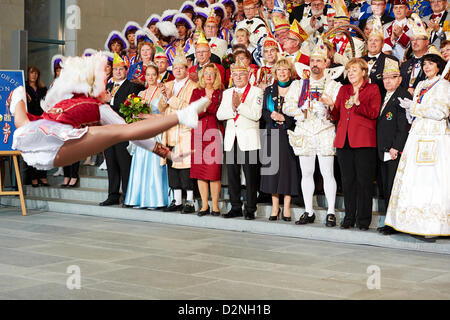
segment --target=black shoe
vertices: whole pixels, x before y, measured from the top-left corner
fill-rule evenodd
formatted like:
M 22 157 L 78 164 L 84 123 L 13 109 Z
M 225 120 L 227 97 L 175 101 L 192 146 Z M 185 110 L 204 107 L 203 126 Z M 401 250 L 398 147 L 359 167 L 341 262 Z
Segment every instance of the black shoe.
M 437 238 L 438 237 L 428 237 L 419 235 L 415 235 L 411 234 L 409 235 L 421 241 L 429 243 L 435 243 Z
M 245 216 L 245 220 L 255 220 L 255 213 L 253 212 L 246 212 Z
M 363 231 L 367 231 L 370 229 L 368 227 L 364 226 L 359 226 L 359 230 Z
M 277 221 L 281 213 L 281 208 L 279 208 L 278 214 L 274 216 L 271 215 L 269 218 L 269 221 Z
M 109 198 L 103 202 L 102 202 L 98 205 L 102 206 L 106 206 L 119 205 L 120 203 L 119 199 L 111 199 Z
M 385 226 L 382 232 L 383 235 L 390 235 L 394 234 L 399 233 L 398 231 L 393 228 L 389 226 Z
M 211 211 L 211 215 L 214 216 L 220 216 L 221 215 L 220 211 Z
M 200 217 L 205 216 L 210 214 L 210 209 L 208 206 L 208 209 L 204 211 L 199 211 L 197 215 Z
M 195 207 L 193 203 L 191 203 L 187 202 L 182 209 L 181 213 L 184 214 L 188 214 L 195 213 Z
M 309 217 L 309 213 L 305 212 L 300 218 L 299 220 L 294 223 L 297 225 L 302 225 L 310 223 L 314 223 L 315 218 L 315 214 L 312 215 L 314 216 Z
M 61 184 L 60 187 L 62 188 L 66 188 L 70 185 L 68 184 Z
M 227 219 L 230 218 L 241 217 L 243 216 L 242 211 L 232 210 L 231 210 L 226 214 L 222 215 L 222 217 Z
M 326 227 L 335 227 L 336 225 L 336 216 L 333 214 L 328 214 L 326 217 Z
M 377 230 L 378 232 L 382 233 L 390 228 L 390 227 L 385 225 L 382 227 L 378 227 Z
M 44 182 L 41 180 L 39 180 L 39 186 L 49 187 L 51 185 L 47 182 Z
M 282 212 L 281 215 L 282 220 L 287 222 L 291 222 L 292 221 L 292 217 L 290 216 L 288 217 L 284 216 L 284 212 Z
M 349 223 L 343 222 L 340 227 L 340 229 L 348 229 L 353 227 L 354 226 Z
M 38 188 L 40 186 L 39 181 L 35 184 L 31 182 L 32 187 L 34 188 Z
M 78 177 L 76 183 L 72 185 L 70 184 L 66 187 L 70 188 L 79 188 L 80 186 L 80 180 Z
M 170 205 L 163 210 L 165 212 L 171 212 L 180 211 L 184 208 L 183 207 L 182 205 L 176 205 L 176 201 L 174 200 L 173 200 Z

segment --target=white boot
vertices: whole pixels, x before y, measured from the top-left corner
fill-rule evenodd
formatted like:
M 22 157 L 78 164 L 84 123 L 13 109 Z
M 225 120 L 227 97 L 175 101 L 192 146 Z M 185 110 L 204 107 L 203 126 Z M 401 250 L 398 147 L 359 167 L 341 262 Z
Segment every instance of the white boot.
M 84 166 L 90 165 L 91 161 L 91 156 L 87 157 L 85 161 L 83 163 Z
M 99 167 L 100 170 L 107 170 L 107 167 L 105 159 Z
M 192 103 L 185 108 L 177 112 L 178 119 L 180 124 L 187 126 L 187 127 L 195 129 L 198 124 L 198 113 L 202 112 L 210 105 L 210 101 L 207 97 L 203 97 L 198 100 Z
M 63 167 L 59 167 L 57 171 L 52 175 L 56 177 L 59 176 L 63 176 L 64 174 Z
M 88 162 L 88 165 L 93 166 L 95 166 L 97 157 L 97 155 L 93 155 L 92 157 L 91 155 L 91 160 L 89 164 Z

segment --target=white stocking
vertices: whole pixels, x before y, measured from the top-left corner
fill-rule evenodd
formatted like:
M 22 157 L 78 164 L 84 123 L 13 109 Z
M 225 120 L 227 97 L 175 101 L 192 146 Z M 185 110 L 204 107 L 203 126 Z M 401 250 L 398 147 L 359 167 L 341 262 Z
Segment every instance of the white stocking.
M 301 184 L 304 202 L 305 204 L 305 211 L 309 213 L 311 217 L 313 213 L 313 198 L 315 187 L 314 179 L 315 163 L 315 156 L 299 156 L 302 175 L 302 179 Z
M 175 203 L 176 201 L 175 205 L 177 205 L 177 206 L 182 204 L 182 190 L 180 189 L 176 189 L 175 191 L 174 189 L 174 193 Z
M 320 168 L 324 183 L 324 190 L 325 194 L 328 204 L 328 214 L 335 214 L 335 205 L 337 186 L 336 181 L 334 175 L 334 156 L 318 156 Z

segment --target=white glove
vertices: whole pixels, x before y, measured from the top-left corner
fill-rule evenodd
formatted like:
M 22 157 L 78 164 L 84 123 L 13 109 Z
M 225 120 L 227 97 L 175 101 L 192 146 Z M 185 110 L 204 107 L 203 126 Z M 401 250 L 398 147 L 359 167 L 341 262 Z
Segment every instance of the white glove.
M 405 109 L 406 117 L 408 121 L 409 124 L 412 124 L 413 119 L 411 115 L 411 111 L 410 111 L 413 104 L 413 101 L 409 99 L 405 98 L 403 98 L 403 99 L 399 97 L 398 99 L 400 103 L 400 106 Z
M 400 106 L 406 110 L 406 111 L 410 111 L 411 108 L 413 104 L 413 101 L 409 99 L 405 98 L 401 98 L 399 97 L 398 99 L 400 103 Z
M 192 103 L 185 108 L 181 110 L 177 111 L 177 113 L 179 124 L 181 124 L 194 129 L 198 126 L 198 114 L 206 109 L 210 105 L 210 101 L 207 97 L 203 97 L 198 100 Z

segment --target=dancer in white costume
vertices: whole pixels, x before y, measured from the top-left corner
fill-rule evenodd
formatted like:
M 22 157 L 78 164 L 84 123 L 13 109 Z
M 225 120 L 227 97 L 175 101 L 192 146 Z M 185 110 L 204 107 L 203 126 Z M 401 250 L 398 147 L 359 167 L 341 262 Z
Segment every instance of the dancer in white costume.
M 405 108 L 412 122 L 412 126 L 398 167 L 389 204 L 385 223 L 398 231 L 415 235 L 426 236 L 420 239 L 426 240 L 430 237 L 443 236 L 450 236 L 450 131 L 448 119 L 450 112 L 450 83 L 440 76 L 445 66 L 445 62 L 435 48 L 431 47 L 424 57 L 423 69 L 428 79 L 419 83 L 414 92 L 413 100 L 401 100 L 401 106 Z
M 335 126 L 329 119 L 329 108 L 321 102 L 322 94 L 326 93 L 334 102 L 342 85 L 333 80 L 342 74 L 344 67 L 339 67 L 332 70 L 326 69 L 327 61 L 327 48 L 320 37 L 319 40 L 310 57 L 310 68 L 300 63 L 295 64 L 298 73 L 303 79 L 295 81 L 291 86 L 286 96 L 286 102 L 283 107 L 284 113 L 295 118 L 296 122 L 295 132 L 288 131 L 290 143 L 295 153 L 300 159 L 300 165 L 302 173 L 302 180 L 301 184 L 305 206 L 305 212 L 295 224 L 301 224 L 314 223 L 315 217 L 313 209 L 314 177 L 316 155 L 319 160 L 320 170 L 324 180 L 324 189 L 328 204 L 328 213 L 325 224 L 330 227 L 336 226 L 335 210 L 336 186 L 334 175 L 334 161 L 335 149 L 333 145 L 335 137 Z
M 103 103 L 105 96 L 106 75 L 105 70 L 107 58 L 99 53 L 89 57 L 70 57 L 65 60 L 61 74 L 47 94 L 41 105 L 45 111 L 42 117 L 34 117 L 26 113 L 26 99 L 23 87 L 19 87 L 12 92 L 10 99 L 10 105 L 16 127 L 13 143 L 13 149 L 20 150 L 25 161 L 30 165 L 42 170 L 68 165 L 97 153 L 118 142 L 132 140 L 137 145 L 164 157 L 183 157 L 187 155 L 173 155 L 167 149 L 150 138 L 180 123 L 192 128 L 196 128 L 198 121 L 198 114 L 209 104 L 209 100 L 205 98 L 197 101 L 186 108 L 172 115 L 154 119 L 147 119 L 131 124 L 126 124 L 124 120 L 107 105 Z M 93 124 L 102 124 L 102 126 L 87 127 Z

